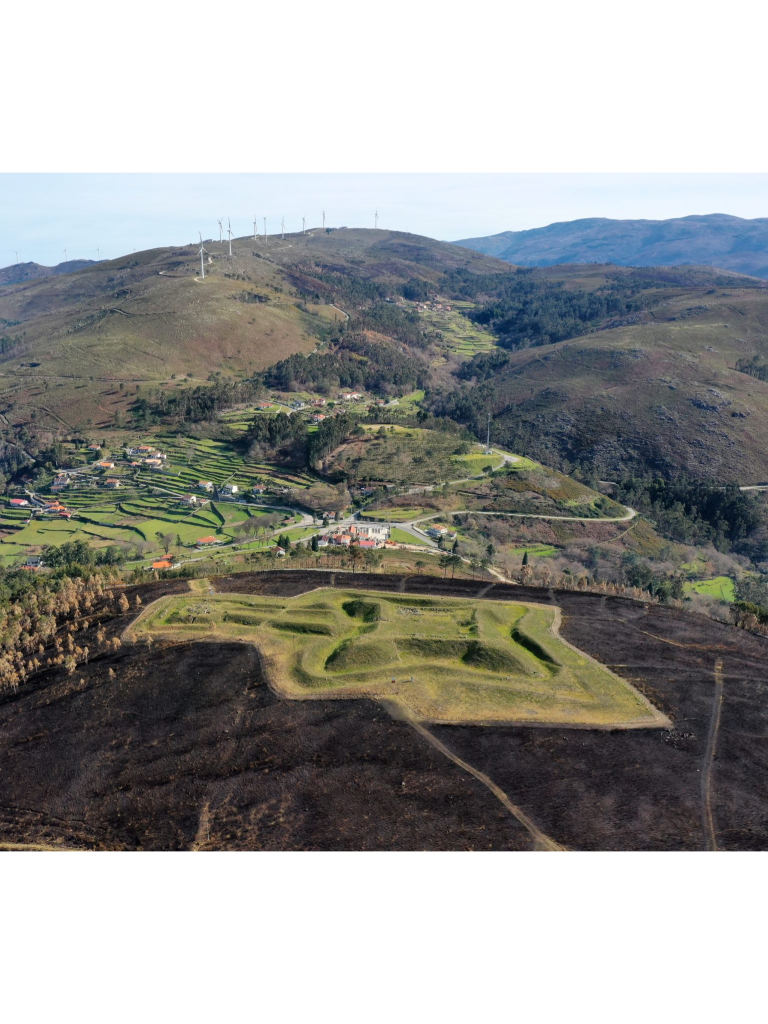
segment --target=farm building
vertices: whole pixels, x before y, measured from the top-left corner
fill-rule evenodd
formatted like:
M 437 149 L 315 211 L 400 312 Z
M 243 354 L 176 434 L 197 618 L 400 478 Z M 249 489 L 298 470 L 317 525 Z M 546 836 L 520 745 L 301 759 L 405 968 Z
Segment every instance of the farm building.
M 390 528 L 387 524 L 377 523 L 356 523 L 351 529 L 352 533 L 362 537 L 380 542 L 386 541 L 390 535 Z
M 11 498 L 9 502 L 11 507 L 25 507 L 29 505 L 29 500 L 22 498 Z

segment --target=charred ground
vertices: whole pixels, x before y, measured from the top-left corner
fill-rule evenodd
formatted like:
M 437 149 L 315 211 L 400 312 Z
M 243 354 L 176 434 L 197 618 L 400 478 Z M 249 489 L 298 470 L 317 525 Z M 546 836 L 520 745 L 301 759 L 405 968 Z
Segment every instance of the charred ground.
M 531 836 L 484 785 L 452 762 L 407 724 L 372 701 L 283 701 L 265 683 L 257 650 L 242 644 L 186 643 L 151 647 L 126 645 L 67 676 L 60 670 L 43 672 L 0 703 L 0 843 L 84 849 L 532 849 Z M 673 730 L 608 731 L 540 728 L 433 727 L 430 733 L 457 757 L 487 776 L 555 842 L 570 849 L 765 849 L 768 845 L 768 786 L 765 782 L 766 719 L 765 640 L 694 615 L 619 598 L 458 581 L 343 573 L 280 571 L 217 578 L 217 591 L 293 595 L 320 585 L 491 599 L 552 601 L 563 609 L 562 636 L 629 679 L 673 721 Z M 187 585 L 181 580 L 130 589 L 145 601 Z M 109 632 L 121 633 L 135 612 L 109 619 Z

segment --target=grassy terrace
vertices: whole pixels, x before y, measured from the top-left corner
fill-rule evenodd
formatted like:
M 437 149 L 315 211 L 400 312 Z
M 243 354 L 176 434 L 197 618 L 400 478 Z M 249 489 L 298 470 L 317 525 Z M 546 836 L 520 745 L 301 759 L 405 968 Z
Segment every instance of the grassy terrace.
M 441 333 L 442 338 L 437 340 L 436 345 L 448 353 L 457 354 L 468 360 L 477 353 L 487 351 L 496 346 L 497 340 L 494 335 L 470 320 L 465 314 L 475 307 L 473 303 L 465 301 L 452 301 L 444 304 L 451 306 L 451 310 L 416 310 L 422 323 L 428 330 Z
M 289 599 L 240 595 L 212 595 L 201 582 L 196 593 L 162 598 L 147 608 L 128 631 L 129 638 L 139 641 L 151 635 L 176 641 L 237 639 L 256 643 L 266 656 L 274 685 L 292 698 L 369 696 L 390 701 L 421 721 L 452 723 L 526 722 L 581 726 L 658 727 L 668 723 L 633 687 L 561 640 L 557 633 L 559 610 L 535 605 L 379 594 L 322 589 Z

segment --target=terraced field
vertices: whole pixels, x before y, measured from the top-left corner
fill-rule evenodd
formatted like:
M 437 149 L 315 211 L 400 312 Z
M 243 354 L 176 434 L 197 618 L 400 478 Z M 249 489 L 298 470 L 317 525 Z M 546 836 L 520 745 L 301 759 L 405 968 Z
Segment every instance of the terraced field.
M 497 340 L 496 336 L 470 320 L 465 314 L 475 307 L 473 303 L 465 301 L 453 301 L 446 304 L 451 306 L 451 310 L 416 310 L 419 318 L 424 326 L 431 332 L 435 332 L 442 336 L 436 340 L 436 345 L 447 353 L 458 354 L 467 360 L 479 352 L 488 351 L 496 346 Z
M 515 602 L 489 602 L 322 589 L 287 599 L 240 594 L 176 595 L 161 598 L 138 618 L 127 634 L 136 640 L 151 635 L 179 640 L 244 640 L 256 643 L 266 660 L 273 685 L 287 696 L 300 699 L 324 697 L 375 697 L 397 705 L 401 713 L 421 721 L 436 723 L 525 723 L 628 728 L 664 726 L 668 721 L 631 685 L 562 640 L 559 635 L 559 609 Z

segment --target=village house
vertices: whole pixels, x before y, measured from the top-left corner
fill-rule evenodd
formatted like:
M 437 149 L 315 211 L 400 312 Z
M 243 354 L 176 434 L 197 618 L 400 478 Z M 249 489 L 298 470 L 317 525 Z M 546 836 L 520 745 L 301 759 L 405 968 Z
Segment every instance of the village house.
M 325 420 L 326 416 L 323 414 L 314 414 L 311 418 L 311 423 L 318 424 Z
M 212 535 L 197 539 L 196 543 L 197 548 L 205 548 L 220 545 L 222 540 Z
M 180 503 L 187 506 L 196 506 L 198 502 L 198 498 L 193 494 L 187 494 L 180 497 L 179 500 Z
M 228 483 L 223 485 L 220 489 L 220 494 L 226 497 L 232 497 L 237 494 L 239 490 L 238 485 Z
M 35 570 L 38 569 L 42 566 L 42 557 L 38 555 L 29 555 L 25 560 L 23 568 Z
M 144 465 L 148 467 L 153 470 L 162 470 L 163 466 L 163 463 L 161 459 L 154 457 L 142 459 Z
M 275 550 L 277 558 L 278 557 L 285 557 L 285 552 L 284 548 L 280 546 L 276 546 Z
M 115 463 L 110 461 L 101 461 L 97 463 L 98 467 L 102 469 L 115 469 Z
M 328 539 L 323 537 L 319 539 L 317 544 L 318 548 L 327 548 L 330 543 Z
M 9 502 L 11 507 L 27 507 L 29 504 L 29 500 L 22 498 L 11 498 Z
M 55 476 L 50 489 L 53 491 L 59 491 L 69 486 L 70 480 L 66 474 L 59 474 Z
M 101 450 L 101 446 L 97 444 L 91 444 L 87 446 L 88 450 L 94 452 L 98 452 Z
M 115 478 L 108 478 L 103 485 L 107 488 L 114 489 L 118 489 L 122 486 L 120 480 Z
M 168 570 L 173 568 L 173 561 L 170 556 L 165 558 L 162 558 L 152 563 L 152 569 L 157 570 Z
M 323 407 L 326 403 L 326 399 L 321 397 L 313 400 L 311 404 L 315 407 Z
M 439 525 L 433 525 L 426 529 L 426 534 L 434 539 L 444 538 L 448 536 L 449 531 L 446 527 Z
M 213 481 L 199 481 L 198 485 L 198 489 L 202 490 L 208 493 L 212 492 L 214 488 Z

